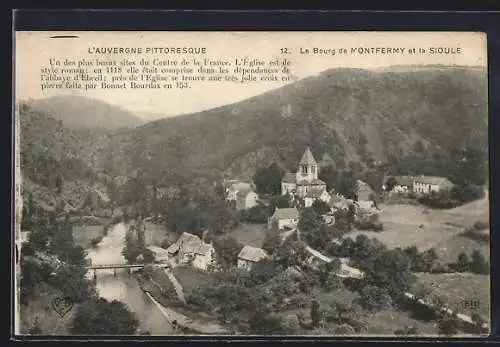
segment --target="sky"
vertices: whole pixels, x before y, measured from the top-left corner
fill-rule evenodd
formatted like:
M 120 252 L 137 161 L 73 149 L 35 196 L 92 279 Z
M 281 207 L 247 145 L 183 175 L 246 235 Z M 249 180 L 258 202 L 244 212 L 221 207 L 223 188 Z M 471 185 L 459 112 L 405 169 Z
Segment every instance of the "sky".
M 92 60 L 108 61 L 146 57 L 150 60 L 157 58 L 161 60 L 180 58 L 193 59 L 193 54 L 147 54 L 137 55 L 88 53 L 96 48 L 132 47 L 141 49 L 171 47 L 205 47 L 207 53 L 201 57 L 216 60 L 254 59 L 269 60 L 287 58 L 291 63 L 290 67 L 295 79 L 302 79 L 332 68 L 365 68 L 370 69 L 394 65 L 431 64 L 487 66 L 486 34 L 469 32 L 456 33 L 444 32 L 96 32 L 17 32 L 15 40 L 15 87 L 16 99 L 42 98 L 65 94 L 86 96 L 120 106 L 133 112 L 158 113 L 170 116 L 197 112 L 236 102 L 282 86 L 290 82 L 254 82 L 250 83 L 220 82 L 201 82 L 188 89 L 163 89 L 159 90 L 143 89 L 113 90 L 109 89 L 81 90 L 40 90 L 40 69 L 49 65 L 49 59 Z M 380 51 L 373 53 L 351 53 L 351 49 L 368 49 L 376 48 L 405 49 L 390 53 Z M 431 54 L 430 47 L 448 49 L 459 54 Z M 313 48 L 334 49 L 336 54 L 312 54 Z M 423 48 L 426 53 L 410 54 L 409 50 Z M 76 36 L 76 38 L 50 38 L 57 35 Z M 339 48 L 344 49 L 349 53 L 338 54 Z M 288 54 L 282 54 L 282 48 L 286 48 Z M 309 54 L 300 53 L 309 49 Z

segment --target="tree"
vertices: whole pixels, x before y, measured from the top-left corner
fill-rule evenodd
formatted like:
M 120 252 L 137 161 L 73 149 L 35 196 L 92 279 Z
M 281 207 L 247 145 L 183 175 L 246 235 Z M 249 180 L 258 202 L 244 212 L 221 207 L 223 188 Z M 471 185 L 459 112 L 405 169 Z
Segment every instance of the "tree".
M 323 222 L 322 217 L 316 213 L 315 209 L 307 208 L 302 211 L 298 224 L 298 228 L 302 233 L 306 234 L 311 233 L 318 230 Z
M 221 265 L 226 268 L 232 267 L 237 265 L 237 258 L 240 251 L 242 250 L 243 246 L 231 236 L 227 236 L 214 241 L 213 245 L 219 258 Z
M 410 261 L 402 251 L 394 250 L 389 250 L 387 251 L 380 251 L 369 261 L 365 262 L 365 264 L 371 263 L 370 267 L 371 269 L 366 274 L 366 279 L 367 283 L 371 283 L 376 286 L 387 289 L 388 293 L 393 299 L 401 297 L 410 287 L 415 279 L 410 270 Z
M 266 233 L 265 238 L 262 245 L 262 249 L 266 251 L 269 254 L 273 254 L 281 245 L 282 240 L 279 234 L 271 230 Z
M 58 269 L 55 276 L 51 278 L 50 283 L 60 290 L 65 296 L 75 303 L 80 303 L 97 297 L 97 292 L 93 282 L 85 277 L 87 271 L 85 268 L 73 267 L 66 267 Z
M 353 200 L 357 201 L 357 196 L 358 186 L 357 181 L 355 177 L 355 173 L 351 170 L 349 171 L 344 171 L 340 176 L 339 181 L 338 192 L 345 197 Z
M 274 256 L 277 262 L 285 269 L 292 266 L 300 265 L 308 256 L 308 252 L 307 252 L 303 243 L 299 241 L 290 241 L 288 239 L 275 251 Z
M 249 320 L 250 333 L 253 334 L 271 335 L 282 334 L 284 333 L 282 321 L 280 316 L 271 313 L 267 310 L 261 308 L 252 315 Z
M 125 246 L 122 251 L 122 255 L 124 256 L 128 263 L 132 264 L 136 262 L 137 257 L 142 253 L 142 249 L 135 238 L 134 239 L 133 233 L 129 231 L 126 235 L 125 240 Z
M 152 251 L 147 248 L 143 248 L 145 249 L 142 251 L 143 258 L 143 262 L 147 264 L 153 263 L 155 260 L 155 255 Z
M 318 199 L 313 202 L 312 207 L 316 212 L 317 214 L 322 215 L 323 215 L 329 212 L 330 211 L 330 207 L 325 201 L 321 200 Z
M 311 301 L 311 308 L 310 313 L 312 324 L 313 327 L 318 328 L 320 324 L 321 315 L 320 312 L 320 305 L 317 300 L 315 300 L 315 299 Z
M 390 307 L 391 303 L 391 298 L 386 289 L 370 285 L 365 285 L 361 290 L 360 294 L 359 303 L 363 308 L 369 311 L 375 311 L 384 309 Z
M 43 230 L 39 231 L 34 230 L 29 234 L 29 238 L 28 239 L 30 244 L 32 245 L 34 249 L 39 250 L 44 250 L 46 249 L 49 238 L 48 234 Z
M 471 256 L 470 270 L 474 273 L 479 274 L 488 274 L 489 272 L 489 265 L 480 251 L 476 249 L 477 250 L 474 250 Z
M 91 300 L 84 305 L 80 306 L 76 314 L 70 329 L 72 334 L 85 335 L 130 335 L 135 333 L 138 327 L 139 323 L 137 319 L 133 313 L 129 311 L 125 304 L 119 301 L 114 300 L 110 302 L 102 298 Z
M 257 224 L 266 223 L 268 215 L 266 214 L 266 210 L 261 204 L 254 206 L 249 209 L 245 211 L 241 211 L 241 220 L 248 223 L 252 223 Z
M 395 178 L 391 176 L 392 177 L 388 177 L 385 183 L 385 190 L 389 192 L 397 185 L 397 182 Z
M 468 272 L 469 270 L 469 268 L 470 260 L 468 256 L 465 252 L 461 252 L 458 256 L 457 265 L 458 271 L 463 272 Z
M 255 173 L 253 179 L 258 193 L 264 195 L 276 195 L 280 194 L 281 190 L 281 179 L 283 175 L 283 172 L 275 162 L 268 167 L 258 168 Z
M 339 177 L 338 172 L 334 167 L 333 165 L 327 165 L 329 166 L 322 167 L 319 172 L 318 174 L 318 178 L 326 183 L 326 187 L 328 191 L 330 191 L 335 188 L 338 187 L 338 181 Z
M 74 265 L 82 266 L 85 264 L 85 260 L 87 255 L 87 253 L 84 248 L 79 245 L 75 245 L 69 253 L 68 256 L 68 260 L 69 264 Z
M 96 248 L 100 242 L 101 242 L 103 238 L 102 236 L 97 236 L 99 237 L 92 238 L 91 242 L 91 246 L 94 248 Z

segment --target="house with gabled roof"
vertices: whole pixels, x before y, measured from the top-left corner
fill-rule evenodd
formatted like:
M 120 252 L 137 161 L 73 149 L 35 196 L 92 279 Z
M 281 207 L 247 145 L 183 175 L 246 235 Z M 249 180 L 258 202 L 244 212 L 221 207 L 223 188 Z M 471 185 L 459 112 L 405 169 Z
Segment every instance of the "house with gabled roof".
M 203 270 L 207 270 L 208 266 L 215 263 L 216 258 L 215 254 L 215 250 L 212 244 L 202 241 L 198 236 L 185 232 L 184 232 L 175 243 L 171 245 L 167 248 L 167 252 L 171 257 L 175 257 L 180 264 L 190 264 L 195 267 Z
M 270 256 L 261 248 L 245 245 L 242 249 L 238 255 L 237 266 L 240 269 L 245 269 L 249 271 L 259 262 L 264 259 L 266 259 Z
M 291 229 L 295 228 L 297 226 L 299 219 L 299 212 L 296 207 L 290 208 L 278 208 L 278 206 L 272 216 L 268 220 L 268 229 L 281 230 L 287 227 Z

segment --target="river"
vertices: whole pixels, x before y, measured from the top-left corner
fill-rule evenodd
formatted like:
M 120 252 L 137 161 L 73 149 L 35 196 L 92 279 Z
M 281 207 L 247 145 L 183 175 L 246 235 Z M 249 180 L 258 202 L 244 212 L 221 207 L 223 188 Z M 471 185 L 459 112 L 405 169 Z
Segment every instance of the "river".
M 156 304 L 141 290 L 135 278 L 128 274 L 126 270 L 116 270 L 116 275 L 115 277 L 112 270 L 98 270 L 96 284 L 100 296 L 109 300 L 118 300 L 126 304 L 131 311 L 135 313 L 139 321 L 139 327 L 142 332 L 146 331 L 153 335 L 169 335 L 174 334 L 172 328 L 168 321 Z M 92 261 L 92 265 L 118 264 L 127 262 L 121 254 L 124 245 L 124 241 L 127 228 L 125 224 L 121 223 L 114 226 L 103 239 L 96 249 L 89 249 L 88 256 Z M 89 272 L 89 276 L 93 276 L 93 272 Z M 174 333 L 178 335 L 179 331 Z

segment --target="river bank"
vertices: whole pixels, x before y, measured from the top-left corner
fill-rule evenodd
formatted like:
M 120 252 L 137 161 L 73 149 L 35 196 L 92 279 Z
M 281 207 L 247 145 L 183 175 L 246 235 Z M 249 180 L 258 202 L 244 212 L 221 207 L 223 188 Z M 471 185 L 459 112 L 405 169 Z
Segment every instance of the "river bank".
M 134 275 L 143 291 L 154 301 L 174 328 L 174 330 L 180 331 L 186 334 L 201 334 L 205 335 L 224 334 L 228 334 L 228 330 L 213 320 L 199 315 L 192 312 L 187 312 L 188 310 L 178 298 L 174 290 L 165 290 L 162 285 L 150 276 L 146 276 L 138 270 Z
M 181 334 L 181 332 L 175 331 L 172 325 L 164 313 L 141 288 L 135 276 L 128 274 L 126 270 L 116 270 L 116 276 L 113 270 L 98 270 L 95 284 L 100 297 L 104 298 L 111 301 L 116 300 L 123 302 L 136 316 L 139 321 L 139 328 L 141 332 L 151 335 L 166 335 Z M 128 226 L 123 223 L 119 223 L 112 226 L 97 247 L 88 249 L 88 256 L 92 261 L 92 265 L 122 264 L 126 264 L 126 261 L 121 253 L 124 246 L 124 241 Z M 88 277 L 92 277 L 91 272 Z

